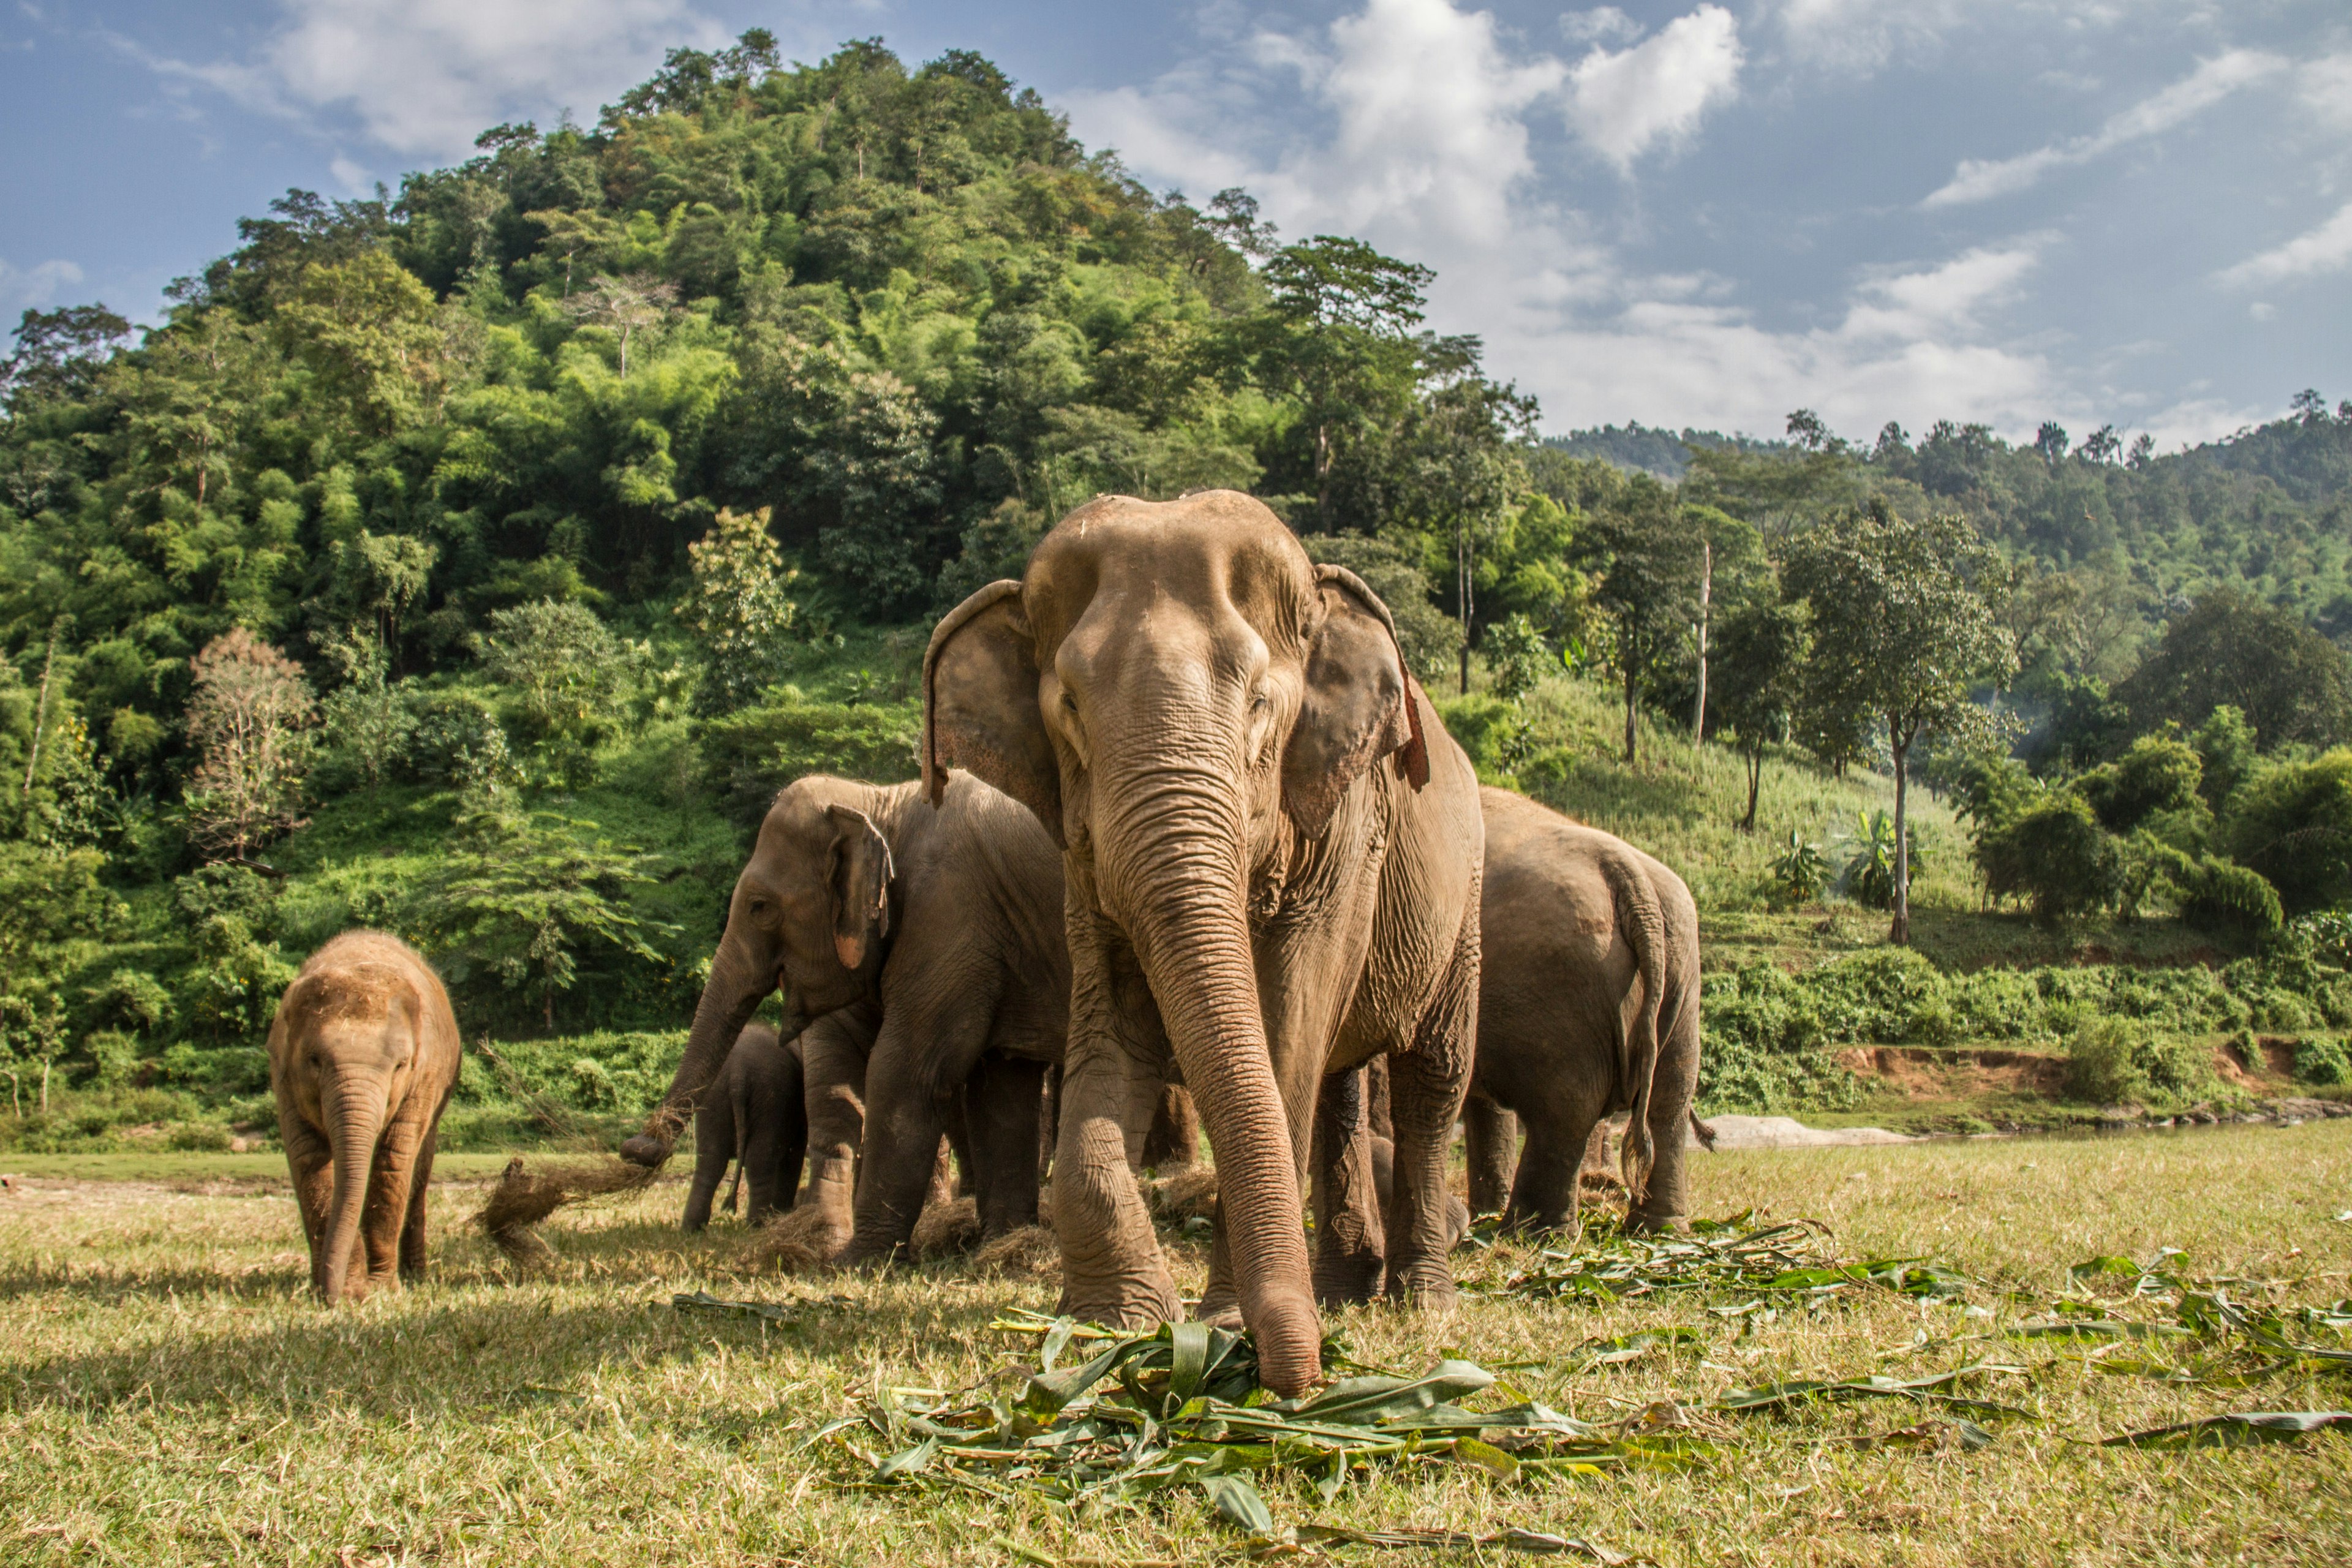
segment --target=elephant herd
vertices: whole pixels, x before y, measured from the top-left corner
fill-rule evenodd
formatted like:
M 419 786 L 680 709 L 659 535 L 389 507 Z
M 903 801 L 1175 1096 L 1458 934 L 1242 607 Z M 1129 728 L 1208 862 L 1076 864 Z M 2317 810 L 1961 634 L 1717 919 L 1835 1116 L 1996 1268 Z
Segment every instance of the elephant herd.
M 1465 1126 L 1473 1207 L 1536 1227 L 1572 1222 L 1585 1150 L 1602 1117 L 1629 1111 L 1622 1162 L 1635 1226 L 1672 1224 L 1685 1205 L 1683 1152 L 1699 1061 L 1696 910 L 1679 878 L 1632 847 L 1510 793 L 1482 787 L 1404 663 L 1387 607 L 1351 573 L 1313 563 L 1285 524 L 1246 495 L 1209 490 L 1165 504 L 1104 496 L 1066 517 L 1034 549 L 1023 578 L 984 587 L 940 622 L 925 656 L 919 781 L 890 786 L 806 776 L 778 794 L 740 879 L 675 1081 L 622 1156 L 655 1167 L 694 1119 L 698 1162 L 687 1223 L 703 1224 L 730 1158 L 739 1157 L 753 1220 L 780 1208 L 819 1259 L 876 1265 L 908 1249 L 945 1138 L 959 1154 L 984 1236 L 1034 1224 L 1047 1169 L 1065 1313 L 1125 1326 L 1175 1319 L 1181 1303 L 1137 1179 L 1141 1167 L 1189 1158 L 1205 1125 L 1219 1193 L 1199 1317 L 1255 1333 L 1265 1385 L 1294 1394 L 1320 1378 L 1318 1304 L 1387 1297 L 1425 1307 L 1449 1302 L 1460 1209 L 1446 1183 L 1453 1128 Z M 289 989 L 269 1038 L 273 1081 L 321 1295 L 342 1295 L 360 1239 L 370 1282 L 418 1266 L 433 1123 L 456 1076 L 457 1030 L 431 972 L 390 937 L 352 932 L 320 950 Z M 750 1020 L 779 991 L 788 1021 L 781 1034 Z

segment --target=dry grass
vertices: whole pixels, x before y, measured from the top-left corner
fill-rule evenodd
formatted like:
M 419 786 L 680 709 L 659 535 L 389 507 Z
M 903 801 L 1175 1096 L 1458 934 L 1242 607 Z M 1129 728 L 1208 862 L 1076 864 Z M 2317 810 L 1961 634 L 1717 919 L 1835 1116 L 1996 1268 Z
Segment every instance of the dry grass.
M 870 1278 L 787 1279 L 755 1269 L 740 1226 L 681 1237 L 678 1182 L 557 1215 L 543 1228 L 558 1257 L 519 1282 L 467 1218 L 483 1189 L 436 1187 L 433 1281 L 332 1313 L 310 1303 L 297 1213 L 286 1190 L 33 1178 L 0 1201 L 0 1563 L 1009 1563 L 1008 1542 L 1055 1562 L 1206 1562 L 1234 1550 L 1194 1490 L 1171 1492 L 1143 1510 L 1069 1516 L 1032 1500 L 912 1497 L 859 1487 L 866 1467 L 804 1435 L 877 1385 L 978 1384 L 1034 1347 L 987 1330 L 999 1306 L 1051 1307 L 1050 1281 L 943 1265 Z M 1964 1308 L 1884 1297 L 1740 1330 L 1686 1300 L 1583 1307 L 1475 1299 L 1448 1317 L 1351 1310 L 1334 1321 L 1360 1359 L 1419 1369 L 1449 1347 L 1505 1373 L 1523 1393 L 1591 1420 L 1777 1378 L 1927 1373 L 1991 1354 L 2032 1370 L 1996 1394 L 2033 1409 L 1978 1454 L 1857 1447 L 1834 1439 L 1908 1424 L 1902 1407 L 1839 1405 L 1738 1422 L 1717 1457 L 1697 1468 L 1506 1486 L 1465 1467 L 1421 1466 L 1321 1504 L 1306 1486 L 1265 1479 L 1280 1522 L 1552 1530 L 1672 1563 L 2342 1562 L 2352 1552 L 2352 1442 L 2336 1436 L 2243 1452 L 2137 1453 L 2095 1447 L 2096 1438 L 2230 1409 L 2346 1408 L 2344 1377 L 2294 1372 L 2247 1390 L 2179 1385 L 2091 1373 L 2072 1349 L 2039 1341 L 1954 1342 L 2039 1309 L 1980 1292 Z M 1698 1155 L 1696 1207 L 1826 1220 L 1853 1254 L 1927 1253 L 2047 1298 L 2082 1258 L 2180 1247 L 2196 1272 L 2252 1276 L 2290 1304 L 2350 1295 L 2352 1122 L 2134 1137 Z M 1697 1352 L 1572 1374 L 1563 1369 L 1585 1340 L 1675 1324 L 1701 1331 Z M 673 1291 L 789 1303 L 788 1323 L 675 1310 Z M 1465 1279 L 1491 1278 L 1509 1258 L 1470 1257 Z M 1199 1283 L 1201 1249 L 1181 1247 L 1182 1277 Z M 1392 1560 L 1502 1562 L 1499 1552 Z

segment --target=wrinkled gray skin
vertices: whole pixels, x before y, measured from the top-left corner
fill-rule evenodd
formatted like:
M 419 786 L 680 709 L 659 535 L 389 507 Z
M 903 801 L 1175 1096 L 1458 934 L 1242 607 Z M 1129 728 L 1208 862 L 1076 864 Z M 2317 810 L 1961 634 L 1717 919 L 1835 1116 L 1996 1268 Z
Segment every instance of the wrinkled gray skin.
M 1468 1077 L 1477 994 L 1480 825 L 1474 773 L 1405 670 L 1386 606 L 1350 573 L 1312 564 L 1295 537 L 1263 504 L 1234 491 L 1207 491 L 1166 504 L 1103 497 L 1070 514 L 1038 544 L 1023 579 L 985 587 L 941 621 L 926 657 L 924 777 L 937 792 L 958 763 L 1025 804 L 1063 846 L 1073 991 L 1054 1182 L 1066 1313 L 1133 1326 L 1174 1318 L 1181 1304 L 1132 1173 L 1172 1063 L 1197 1104 L 1219 1167 L 1221 1198 L 1201 1317 L 1253 1331 L 1266 1386 L 1294 1394 L 1320 1376 L 1318 1293 L 1361 1294 L 1384 1258 L 1391 1293 L 1427 1305 L 1453 1301 L 1444 1203 L 1446 1146 Z M 1383 1215 L 1373 1193 L 1368 1134 L 1356 1134 L 1318 1185 L 1318 1256 L 1310 1268 L 1301 1212 L 1321 1079 L 1379 1054 L 1390 1055 L 1396 1133 L 1394 1196 Z
M 757 1226 L 773 1213 L 793 1206 L 808 1142 L 808 1121 L 799 1040 L 781 1041 L 773 1026 L 754 1021 L 740 1033 L 714 1086 L 695 1112 L 696 1165 L 681 1227 L 690 1233 L 704 1230 L 709 1220 L 715 1194 L 731 1162 L 737 1162 L 737 1186 L 748 1188 L 746 1224 Z M 732 1214 L 737 1205 L 731 1191 L 725 1207 Z
M 428 964 L 396 937 L 359 930 L 331 939 L 307 961 L 279 1002 L 268 1038 L 270 1082 L 310 1257 L 313 1291 L 325 1303 L 359 1299 L 373 1289 L 422 1275 L 426 1262 L 425 1210 L 437 1124 L 457 1078 L 461 1042 L 446 991 Z
M 801 1036 L 812 1174 L 803 1204 L 819 1211 L 819 1229 L 808 1241 L 823 1256 L 850 1263 L 885 1260 L 907 1247 L 929 1188 L 941 1136 L 959 1120 L 971 1127 L 971 1170 L 984 1236 L 1035 1223 L 1035 1153 L 1042 1072 L 1063 1054 L 1069 984 L 1058 853 L 1029 812 L 969 775 L 949 780 L 937 809 L 911 784 L 882 786 L 813 774 L 779 793 L 731 897 L 729 918 L 671 1089 L 622 1155 L 646 1166 L 662 1163 L 756 1007 L 780 987 Z
M 1473 1211 L 1504 1213 L 1507 1224 L 1541 1229 L 1572 1228 L 1579 1220 L 1579 1171 L 1607 1115 L 1629 1112 L 1621 1168 L 1631 1195 L 1630 1226 L 1643 1231 L 1678 1225 L 1687 1209 L 1684 1128 L 1691 1118 L 1701 1050 L 1699 944 L 1696 906 L 1684 882 L 1662 864 L 1619 839 L 1506 790 L 1481 790 L 1486 832 L 1483 963 L 1476 1066 L 1465 1114 Z

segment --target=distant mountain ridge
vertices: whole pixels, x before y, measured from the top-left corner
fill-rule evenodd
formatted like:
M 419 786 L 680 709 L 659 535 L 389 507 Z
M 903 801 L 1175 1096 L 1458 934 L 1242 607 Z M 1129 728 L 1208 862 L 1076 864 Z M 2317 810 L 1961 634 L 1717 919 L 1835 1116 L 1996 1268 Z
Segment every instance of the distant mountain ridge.
M 2301 394 L 2288 415 L 2178 452 L 2150 458 L 2149 466 L 2209 467 L 2271 479 L 2296 501 L 2312 506 L 2352 490 L 2352 399 L 2339 405 L 2332 418 L 2315 392 Z M 1793 450 L 1790 441 L 1692 428 L 1649 427 L 1630 419 L 1624 426 L 1607 425 L 1543 438 L 1542 445 L 1579 458 L 1598 458 L 1620 468 L 1678 481 L 1687 470 L 1694 450 L 1727 448 L 1754 454 Z
M 1646 472 L 1666 480 L 1679 480 L 1687 469 L 1693 449 L 1732 449 L 1744 452 L 1765 453 L 1788 450 L 1790 442 L 1686 427 L 1678 433 L 1664 427 L 1647 427 L 1631 420 L 1625 426 L 1606 426 L 1544 438 L 1542 445 L 1579 458 L 1598 458 L 1625 470 Z

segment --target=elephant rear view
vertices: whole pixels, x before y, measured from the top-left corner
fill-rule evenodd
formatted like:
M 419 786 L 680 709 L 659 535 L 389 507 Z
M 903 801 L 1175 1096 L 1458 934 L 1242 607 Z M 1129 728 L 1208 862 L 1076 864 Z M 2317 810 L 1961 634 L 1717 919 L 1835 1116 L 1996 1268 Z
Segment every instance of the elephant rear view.
M 738 1181 L 749 1189 L 745 1223 L 758 1226 L 772 1213 L 793 1206 L 809 1138 L 800 1038 L 784 1043 L 772 1026 L 757 1022 L 746 1026 L 730 1050 L 713 1089 L 696 1110 L 696 1166 L 681 1228 L 700 1232 L 709 1224 L 714 1195 L 731 1161 L 738 1161 Z
M 1672 1224 L 1685 1210 L 1684 1136 L 1697 1083 L 1700 1046 L 1699 939 L 1695 904 L 1684 882 L 1669 868 L 1622 841 L 1508 791 L 1489 787 L 1480 792 L 1486 833 L 1483 960 L 1475 1068 L 1465 1111 L 1473 1211 L 1502 1210 L 1511 1223 L 1551 1229 L 1573 1225 L 1578 1210 L 1579 1171 L 1596 1127 L 1612 1112 L 1629 1111 L 1622 1162 L 1635 1229 Z M 1520 1154 L 1513 1113 L 1528 1133 Z
M 445 988 L 430 967 L 407 945 L 386 933 L 359 930 L 331 939 L 307 961 L 281 999 L 268 1040 L 271 1085 L 310 1255 L 312 1290 L 327 1303 L 360 1297 L 375 1286 L 421 1275 L 425 1262 L 425 1207 L 437 1123 L 457 1078 L 461 1040 Z

